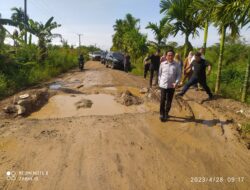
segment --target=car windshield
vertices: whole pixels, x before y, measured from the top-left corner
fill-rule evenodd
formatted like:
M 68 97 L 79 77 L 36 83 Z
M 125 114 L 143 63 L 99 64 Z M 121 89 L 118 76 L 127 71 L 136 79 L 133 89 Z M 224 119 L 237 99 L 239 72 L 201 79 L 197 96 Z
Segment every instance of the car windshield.
M 97 52 L 92 53 L 95 54 L 100 55 L 102 53 L 100 52 L 97 51 Z
M 123 55 L 120 53 L 113 53 L 113 57 L 119 60 L 122 60 L 123 59 Z

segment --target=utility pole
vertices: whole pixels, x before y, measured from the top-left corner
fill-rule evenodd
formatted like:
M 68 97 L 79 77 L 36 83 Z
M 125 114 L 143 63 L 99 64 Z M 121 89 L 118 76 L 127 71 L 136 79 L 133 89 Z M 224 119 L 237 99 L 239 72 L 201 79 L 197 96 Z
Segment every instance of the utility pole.
M 24 0 L 24 15 L 25 13 L 24 18 L 24 22 L 26 26 L 27 24 L 27 0 Z M 27 44 L 27 32 L 25 29 L 25 44 Z
M 81 41 L 81 36 L 84 34 L 77 34 L 79 37 L 79 55 L 80 53 Z

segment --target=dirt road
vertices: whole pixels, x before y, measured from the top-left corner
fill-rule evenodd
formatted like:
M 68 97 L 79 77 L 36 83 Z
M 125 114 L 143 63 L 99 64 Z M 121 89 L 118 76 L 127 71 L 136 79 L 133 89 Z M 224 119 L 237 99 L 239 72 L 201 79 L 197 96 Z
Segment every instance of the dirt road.
M 195 120 L 189 120 L 181 110 L 175 100 L 170 115 L 172 116 L 167 123 L 159 122 L 158 103 L 144 98 L 144 104 L 126 107 L 116 102 L 114 96 L 127 89 L 143 99 L 143 95 L 139 93 L 140 88 L 147 86 L 147 82 L 141 78 L 119 71 L 108 69 L 97 62 L 88 62 L 84 73 L 77 70 L 69 72 L 50 82 L 56 82 L 51 87 L 56 93 L 41 110 L 32 114 L 28 118 L 8 119 L 2 119 L 0 123 L 0 189 L 9 190 L 126 190 L 182 190 L 197 189 L 202 190 L 223 189 L 228 190 L 232 189 L 247 190 L 250 186 L 250 154 L 246 147 L 239 142 L 230 126 L 222 116 L 198 103 L 190 101 L 188 102 L 195 116 Z M 91 100 L 93 104 L 91 108 L 84 108 L 76 109 L 75 105 L 82 97 Z

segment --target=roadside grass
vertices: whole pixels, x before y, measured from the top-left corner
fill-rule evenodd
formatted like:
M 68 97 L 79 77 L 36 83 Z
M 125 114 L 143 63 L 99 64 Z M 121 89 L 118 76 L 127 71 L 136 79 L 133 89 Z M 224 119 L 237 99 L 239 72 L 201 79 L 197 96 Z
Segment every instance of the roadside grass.
M 244 134 L 249 134 L 250 136 L 250 123 L 246 123 L 244 124 L 243 125 L 242 130 Z
M 47 80 L 71 69 L 77 66 L 77 51 L 67 48 L 57 48 L 55 49 L 51 49 L 48 54 L 48 57 L 45 62 L 41 63 L 32 60 L 36 56 L 29 57 L 26 53 L 23 55 L 27 55 L 24 59 L 20 60 L 19 54 L 21 55 L 20 50 L 16 57 L 7 54 L 0 57 L 0 70 L 1 68 L 0 75 L 0 99 L 1 99 L 27 87 L 34 85 Z M 31 51 L 36 54 L 35 50 Z M 25 51 L 27 52 L 27 48 Z

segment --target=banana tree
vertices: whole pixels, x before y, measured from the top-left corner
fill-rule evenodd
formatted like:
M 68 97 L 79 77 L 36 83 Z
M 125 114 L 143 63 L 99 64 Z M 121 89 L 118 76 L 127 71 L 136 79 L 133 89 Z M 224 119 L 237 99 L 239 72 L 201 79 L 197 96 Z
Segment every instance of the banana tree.
M 62 36 L 59 34 L 52 34 L 52 30 L 61 26 L 60 24 L 57 24 L 57 22 L 53 22 L 54 17 L 52 17 L 44 24 L 34 21 L 31 19 L 29 19 L 29 23 L 27 27 L 28 32 L 38 37 L 39 56 L 39 62 L 43 62 L 46 58 L 47 54 L 47 45 L 50 41 L 51 43 L 52 38 Z

